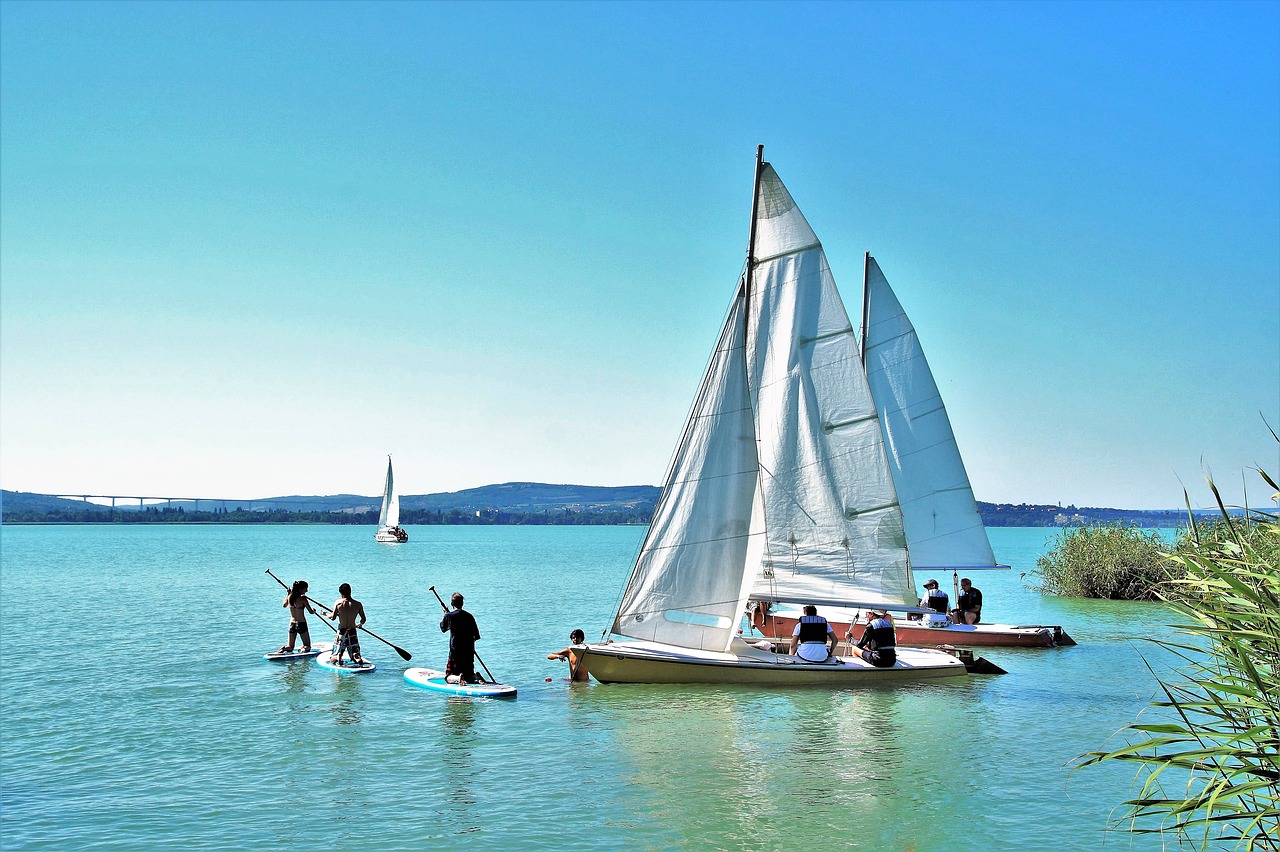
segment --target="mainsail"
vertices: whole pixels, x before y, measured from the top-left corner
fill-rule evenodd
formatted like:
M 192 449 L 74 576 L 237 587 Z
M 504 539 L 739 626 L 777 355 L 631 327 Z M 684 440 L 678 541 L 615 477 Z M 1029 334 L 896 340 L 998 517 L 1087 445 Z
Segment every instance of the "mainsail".
M 771 165 L 760 163 L 756 188 L 753 251 L 666 478 L 663 492 L 615 618 L 612 633 L 686 648 L 727 650 L 748 597 L 819 604 L 901 605 L 914 599 L 902 522 L 877 417 L 851 325 L 818 240 Z
M 397 527 L 399 523 L 399 501 L 394 489 L 392 465 L 390 456 L 388 456 L 388 465 L 379 520 L 379 528 Z
M 864 339 L 867 379 L 880 416 L 894 482 L 901 504 L 913 568 L 917 571 L 932 569 L 952 570 L 995 566 L 995 560 L 941 396 L 914 329 L 874 258 L 867 257 Z
M 766 164 L 760 179 L 754 278 L 747 356 L 759 445 L 760 481 L 767 546 L 762 565 L 754 566 L 753 598 L 797 603 L 900 606 L 914 598 L 902 521 L 875 408 L 860 359 L 855 334 L 818 239 L 772 167 Z

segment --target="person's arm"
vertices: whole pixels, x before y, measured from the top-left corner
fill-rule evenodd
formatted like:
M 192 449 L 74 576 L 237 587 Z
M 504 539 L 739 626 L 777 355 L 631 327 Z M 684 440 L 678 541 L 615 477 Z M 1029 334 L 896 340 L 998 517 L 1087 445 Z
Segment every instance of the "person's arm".
M 362 602 L 358 606 L 358 615 L 360 620 L 359 624 L 362 626 L 366 623 L 367 617 Z
M 838 643 L 838 639 L 834 631 L 835 630 L 828 625 L 828 655 L 834 654 L 836 646 Z
M 568 658 L 570 649 L 566 648 L 561 651 L 552 653 L 547 655 L 547 659 L 552 660 L 564 660 Z
M 440 628 L 442 633 L 449 631 L 450 613 L 446 612 L 443 617 L 440 623 Z

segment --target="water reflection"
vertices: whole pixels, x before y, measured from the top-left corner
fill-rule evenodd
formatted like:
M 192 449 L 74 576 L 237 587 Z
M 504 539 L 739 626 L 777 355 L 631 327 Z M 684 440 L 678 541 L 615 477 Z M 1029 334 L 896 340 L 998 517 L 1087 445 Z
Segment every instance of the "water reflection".
M 336 723 L 344 725 L 356 725 L 363 721 L 363 717 L 360 708 L 361 689 L 357 677 L 334 674 L 335 684 L 334 695 L 336 699 L 330 706 L 330 710 L 334 715 Z
M 478 800 L 475 786 L 482 773 L 476 766 L 474 751 L 476 740 L 473 730 L 478 710 L 475 698 L 451 697 L 446 700 L 438 728 L 442 737 L 443 767 L 442 771 L 447 807 L 444 817 L 455 833 L 464 834 L 481 830 L 481 821 L 475 810 Z
M 609 731 L 621 758 L 621 772 L 631 786 L 646 790 L 651 801 L 646 806 L 670 826 L 698 826 L 698 842 L 739 847 L 747 837 L 746 848 L 770 849 L 789 836 L 800 843 L 814 823 L 830 826 L 859 825 L 868 846 L 898 825 L 902 814 L 885 788 L 900 784 L 913 732 L 900 719 L 902 698 L 897 690 L 868 689 L 851 692 L 662 686 L 608 686 L 572 694 L 569 712 L 590 718 Z
M 307 660 L 291 660 L 273 664 L 277 669 L 277 676 L 286 694 L 302 694 L 305 690 L 305 676 L 310 667 Z

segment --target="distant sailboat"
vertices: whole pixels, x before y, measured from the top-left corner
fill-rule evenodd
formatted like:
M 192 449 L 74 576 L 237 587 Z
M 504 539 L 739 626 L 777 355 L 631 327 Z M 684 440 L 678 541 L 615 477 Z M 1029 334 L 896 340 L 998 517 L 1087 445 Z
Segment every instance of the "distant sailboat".
M 1009 568 L 996 562 L 941 395 L 914 328 L 875 259 L 868 253 L 865 258 L 861 347 L 867 382 L 879 416 L 893 481 L 902 512 L 912 571 L 916 576 L 931 573 L 951 574 L 957 600 L 959 574 Z M 901 644 L 1048 647 L 1075 643 L 1058 625 L 956 624 L 934 615 L 931 619 L 896 621 L 897 640 Z M 765 633 L 789 635 L 799 612 L 760 612 L 754 618 L 755 627 Z M 825 613 L 843 636 L 850 621 L 858 622 L 859 612 L 830 611 Z M 901 603 L 915 605 L 914 592 Z M 855 636 L 865 626 L 855 624 Z
M 394 487 L 392 464 L 390 455 L 388 455 L 388 463 L 379 520 L 379 528 L 374 536 L 376 541 L 386 543 L 402 543 L 408 541 L 408 532 L 399 527 L 399 499 Z
M 764 162 L 758 150 L 747 265 L 670 468 L 655 513 L 609 632 L 623 639 L 585 645 L 582 664 L 600 682 L 811 684 L 852 685 L 913 678 L 964 676 L 964 663 L 940 650 L 900 649 L 894 666 L 878 669 L 854 655 L 818 663 L 743 642 L 737 631 L 749 598 L 840 606 L 898 606 L 913 592 L 902 519 L 874 406 L 860 360 L 855 333 L 835 285 L 822 246 L 771 165 Z

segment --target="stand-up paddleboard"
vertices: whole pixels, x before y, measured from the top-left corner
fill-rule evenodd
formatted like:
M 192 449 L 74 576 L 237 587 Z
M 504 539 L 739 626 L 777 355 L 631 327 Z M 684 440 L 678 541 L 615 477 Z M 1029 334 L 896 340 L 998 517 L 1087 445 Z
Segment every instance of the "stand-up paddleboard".
M 344 657 L 341 663 L 337 664 L 330 662 L 332 654 L 322 654 L 317 657 L 317 665 L 322 668 L 341 673 L 354 674 L 372 672 L 376 670 L 376 665 L 366 659 L 364 665 L 353 665 L 348 658 Z
M 420 667 L 406 669 L 403 677 L 409 684 L 426 689 L 450 694 L 476 697 L 515 698 L 518 690 L 511 685 L 492 683 L 460 684 L 447 682 L 444 672 Z
M 291 652 L 271 652 L 264 654 L 264 659 L 270 661 L 282 661 L 314 658 L 323 653 L 331 651 L 332 643 L 325 642 L 313 644 L 310 651 L 304 651 L 297 649 Z

